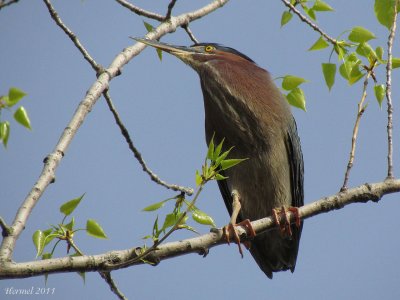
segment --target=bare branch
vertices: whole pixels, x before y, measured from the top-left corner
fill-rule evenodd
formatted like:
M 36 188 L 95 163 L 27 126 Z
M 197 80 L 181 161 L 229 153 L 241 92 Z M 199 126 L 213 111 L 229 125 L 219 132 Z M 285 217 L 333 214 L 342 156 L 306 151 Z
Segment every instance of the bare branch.
M 114 281 L 112 277 L 110 272 L 99 272 L 100 276 L 106 281 L 109 286 L 111 290 L 119 299 L 123 300 L 127 300 L 126 296 L 119 290 Z
M 10 5 L 18 2 L 20 0 L 13 0 L 5 1 L 7 0 L 3 0 L 1 1 L 0 2 L 0 10 Z
M 56 23 L 67 35 L 82 54 L 83 56 L 89 63 L 96 72 L 97 74 L 101 69 L 101 68 L 90 55 L 84 47 L 80 42 L 76 35 L 64 24 L 56 11 L 50 2 L 50 0 L 43 0 L 47 7 L 52 18 Z
M 170 19 L 172 12 L 172 10 L 175 5 L 177 0 L 171 0 L 171 1 L 168 6 L 167 13 L 165 17 L 165 21 L 166 20 Z
M 17 240 L 23 230 L 31 212 L 47 187 L 50 183 L 54 182 L 55 172 L 63 156 L 86 117 L 96 103 L 99 98 L 108 87 L 111 80 L 116 76 L 120 74 L 122 67 L 128 63 L 131 59 L 139 54 L 145 47 L 141 42 L 126 48 L 114 58 L 109 67 L 99 74 L 96 80 L 88 90 L 85 96 L 78 106 L 71 120 L 63 132 L 52 153 L 48 155 L 41 173 L 37 181 L 19 208 L 13 221 L 11 227 L 12 233 L 3 239 L 0 248 L 0 263 L 11 261 L 14 248 Z M 169 21 L 161 24 L 145 36 L 149 39 L 158 39 L 167 33 L 174 32 L 177 28 L 200 18 L 212 12 L 226 4 L 230 0 L 216 0 L 195 11 L 182 14 L 176 17 L 172 17 Z
M 147 11 L 132 4 L 125 0 L 116 0 L 118 3 L 127 8 L 136 14 L 142 16 L 152 19 L 162 22 L 165 20 L 165 17 L 159 14 Z
M 184 193 L 188 195 L 193 195 L 193 189 L 191 188 L 184 187 L 174 184 L 170 184 L 160 179 L 158 175 L 153 172 L 147 165 L 138 149 L 134 145 L 128 131 L 121 120 L 119 115 L 113 103 L 109 94 L 108 90 L 103 93 L 109 108 L 112 113 L 114 117 L 115 121 L 120 129 L 121 133 L 125 138 L 125 139 L 128 144 L 129 148 L 132 152 L 142 167 L 143 171 L 147 173 L 154 182 L 167 188 L 175 191 L 179 191 Z
M 6 223 L 2 217 L 0 217 L 0 226 L 2 229 L 2 235 L 3 237 L 7 236 L 11 233 L 11 229 Z
M 188 24 L 184 24 L 186 25 L 182 25 L 182 28 L 186 31 L 189 36 L 190 39 L 196 44 L 198 44 L 199 43 L 197 39 L 196 39 L 194 35 L 190 29 Z
M 388 58 L 386 68 L 386 89 L 387 107 L 388 121 L 387 125 L 388 145 L 388 154 L 387 158 L 388 162 L 388 169 L 387 178 L 391 179 L 394 177 L 393 172 L 393 144 L 392 139 L 393 117 L 393 108 L 391 94 L 391 84 L 392 62 L 392 48 L 396 29 L 398 5 L 398 1 L 395 1 L 394 8 L 394 16 L 393 21 L 387 43 L 388 47 Z
M 297 10 L 295 6 L 290 3 L 290 1 L 286 0 L 281 0 L 284 4 L 286 6 L 298 16 L 301 20 L 303 22 L 307 24 L 313 29 L 316 31 L 334 46 L 338 44 L 337 40 L 331 37 L 327 34 L 317 25 L 310 20 L 305 16 L 298 10 Z
M 371 70 L 369 70 L 364 81 L 363 86 L 363 91 L 361 99 L 359 103 L 358 102 L 358 107 L 356 119 L 355 124 L 353 130 L 352 140 L 351 145 L 351 149 L 349 159 L 346 170 L 343 184 L 341 188 L 341 191 L 345 191 L 347 188 L 350 172 L 351 168 L 352 168 L 355 156 L 356 144 L 358 133 L 360 120 L 366 108 L 364 105 L 365 100 L 367 95 L 367 88 L 369 79 L 373 71 L 373 67 Z
M 135 260 L 136 257 L 140 256 L 143 250 L 142 248 L 131 248 L 133 249 L 119 250 L 97 255 L 56 258 L 39 261 L 25 262 L 21 263 L 7 262 L 0 262 L 0 279 L 21 278 L 36 276 L 47 274 L 65 272 L 80 272 L 97 271 L 106 272 L 117 269 L 127 261 L 134 261 L 133 265 L 144 264 L 144 260 Z M 365 203 L 370 200 L 374 201 L 378 201 L 385 195 L 400 191 L 400 180 L 386 180 L 383 182 L 366 184 L 323 198 L 299 208 L 299 214 L 302 219 L 306 219 L 324 213 L 342 208 L 352 203 Z M 184 240 L 167 243 L 160 245 L 145 258 L 147 263 L 156 264 L 163 260 L 174 257 L 191 253 L 198 253 L 204 256 L 208 253 L 208 249 L 227 242 L 223 239 L 222 229 L 213 229 L 211 233 L 205 234 L 197 237 Z M 276 228 L 276 220 L 272 217 L 267 217 L 262 219 L 252 222 L 252 226 L 257 234 Z M 242 241 L 248 240 L 247 234 L 245 229 L 238 227 L 239 234 Z M 290 220 L 293 224 L 296 220 L 292 212 L 290 216 Z

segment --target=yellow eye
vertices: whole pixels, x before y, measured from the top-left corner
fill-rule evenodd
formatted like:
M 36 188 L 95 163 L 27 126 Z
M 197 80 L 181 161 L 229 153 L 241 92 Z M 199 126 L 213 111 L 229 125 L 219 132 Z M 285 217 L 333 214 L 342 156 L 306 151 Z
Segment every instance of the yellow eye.
M 210 45 L 209 45 L 205 47 L 205 51 L 208 52 L 210 52 L 216 48 Z

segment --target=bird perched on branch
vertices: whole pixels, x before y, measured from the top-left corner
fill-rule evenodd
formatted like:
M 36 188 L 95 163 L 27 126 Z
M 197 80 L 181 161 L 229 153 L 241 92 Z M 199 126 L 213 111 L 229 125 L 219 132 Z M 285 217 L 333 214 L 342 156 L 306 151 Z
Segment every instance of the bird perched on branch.
M 137 41 L 169 53 L 177 57 L 192 68 L 198 73 L 204 98 L 206 140 L 208 144 L 214 135 L 214 141 L 225 139 L 224 144 L 227 149 L 234 147 L 230 153 L 232 157 L 249 159 L 234 167 L 225 171 L 226 180 L 217 181 L 226 206 L 231 216 L 230 224 L 225 227 L 226 239 L 234 238 L 240 247 L 240 241 L 235 226 L 244 225 L 249 231 L 250 236 L 255 234 L 249 221 L 256 220 L 271 215 L 275 216 L 277 222 L 286 221 L 281 227 L 257 235 L 249 243 L 249 250 L 261 269 L 271 279 L 274 272 L 289 270 L 293 272 L 295 268 L 302 228 L 302 222 L 297 214 L 297 224 L 289 224 L 288 211 L 296 213 L 298 207 L 303 206 L 303 159 L 295 121 L 285 98 L 273 82 L 268 72 L 260 67 L 247 56 L 234 49 L 213 43 L 201 43 L 188 47 L 176 46 L 155 41 L 136 38 Z

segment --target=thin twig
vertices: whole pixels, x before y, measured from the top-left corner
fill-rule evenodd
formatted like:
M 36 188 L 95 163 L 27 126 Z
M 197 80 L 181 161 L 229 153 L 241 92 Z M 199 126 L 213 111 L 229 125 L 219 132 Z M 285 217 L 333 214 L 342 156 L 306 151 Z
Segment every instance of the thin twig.
M 101 69 L 101 68 L 90 55 L 84 47 L 80 42 L 76 35 L 64 24 L 56 11 L 52 5 L 49 0 L 43 0 L 45 3 L 47 7 L 52 18 L 60 28 L 64 31 L 84 57 L 89 63 L 96 72 L 97 74 Z
M 20 0 L 11 0 L 7 2 L 8 1 L 4 0 L 0 2 L 0 10 L 10 5 L 18 2 Z
M 190 29 L 188 24 L 185 24 L 181 26 L 187 33 L 188 34 L 190 39 L 196 44 L 200 43 L 199 42 L 195 37 L 193 33 Z
M 337 40 L 331 37 L 326 33 L 317 25 L 314 23 L 300 12 L 295 6 L 290 3 L 290 1 L 286 0 L 281 0 L 284 4 L 286 6 L 298 16 L 304 23 L 308 24 L 311 28 L 320 33 L 321 37 L 322 36 L 333 45 L 337 45 Z
M 388 47 L 388 56 L 386 68 L 386 87 L 387 109 L 388 121 L 387 125 L 388 145 L 388 153 L 387 157 L 388 163 L 388 169 L 387 178 L 390 179 L 394 178 L 393 171 L 393 144 L 392 140 L 393 116 L 393 109 L 391 93 L 391 84 L 392 62 L 392 48 L 396 29 L 397 17 L 397 7 L 398 1 L 395 1 L 394 8 L 394 16 L 393 21 L 387 43 Z
M 147 173 L 154 182 L 167 188 L 172 190 L 177 191 L 183 192 L 188 195 L 193 195 L 193 189 L 191 188 L 184 187 L 174 184 L 170 184 L 160 179 L 158 175 L 153 172 L 147 165 L 138 149 L 134 145 L 128 131 L 124 125 L 112 101 L 108 91 L 105 91 L 103 94 L 105 98 L 109 108 L 112 113 L 114 117 L 115 121 L 120 129 L 122 134 L 125 138 L 125 139 L 128 144 L 129 148 L 132 152 L 142 167 L 143 171 Z
M 2 229 L 2 236 L 4 237 L 10 235 L 11 231 L 11 229 L 6 223 L 2 217 L 0 217 L 0 226 Z
M 356 119 L 353 130 L 351 146 L 351 149 L 347 166 L 344 178 L 344 181 L 340 191 L 345 191 L 348 187 L 347 188 L 351 168 L 352 168 L 355 156 L 356 145 L 359 127 L 360 121 L 363 114 L 366 108 L 364 104 L 367 94 L 367 89 L 369 78 L 373 72 L 373 68 L 368 71 L 368 72 L 364 81 L 363 86 L 363 91 L 361 99 L 359 103 L 358 102 L 358 107 Z
M 167 12 L 165 18 L 165 20 L 169 20 L 171 18 L 172 10 L 175 5 L 177 0 L 171 0 L 171 1 L 168 6 Z
M 125 0 L 116 0 L 118 3 L 127 8 L 136 14 L 142 16 L 152 19 L 162 22 L 165 20 L 165 17 L 159 14 L 154 13 L 149 11 L 147 11 L 132 4 Z

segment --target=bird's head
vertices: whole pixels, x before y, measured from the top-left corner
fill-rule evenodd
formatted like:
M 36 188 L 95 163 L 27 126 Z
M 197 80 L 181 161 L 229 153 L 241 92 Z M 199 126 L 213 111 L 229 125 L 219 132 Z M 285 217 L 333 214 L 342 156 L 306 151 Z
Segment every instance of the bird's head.
M 152 40 L 137 38 L 133 38 L 137 41 L 161 50 L 171 54 L 175 56 L 181 60 L 185 63 L 189 65 L 194 69 L 198 71 L 204 63 L 214 60 L 227 60 L 225 61 L 233 60 L 238 62 L 243 61 L 254 63 L 254 61 L 247 56 L 240 52 L 232 48 L 228 47 L 215 43 L 198 43 L 193 45 L 189 47 L 173 45 Z

